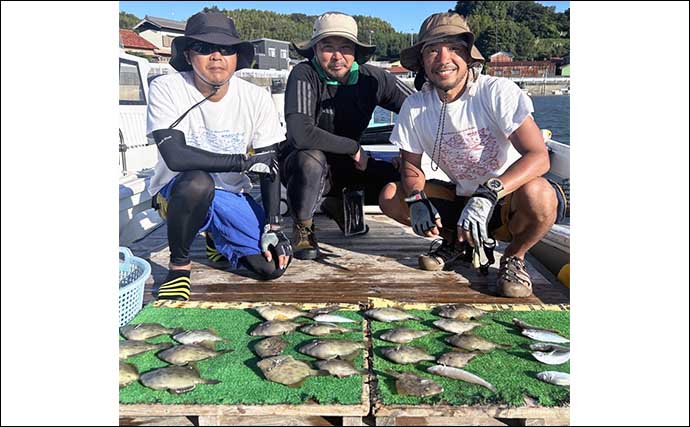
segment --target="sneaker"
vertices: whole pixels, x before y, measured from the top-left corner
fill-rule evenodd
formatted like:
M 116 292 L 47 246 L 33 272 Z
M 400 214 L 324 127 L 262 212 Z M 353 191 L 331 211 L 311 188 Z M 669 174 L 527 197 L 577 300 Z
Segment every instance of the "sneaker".
M 311 260 L 316 259 L 319 255 L 318 243 L 315 234 L 315 228 L 313 222 L 309 221 L 308 223 L 301 223 L 295 222 L 293 226 L 293 235 L 292 244 L 294 257 L 301 260 Z
M 217 250 L 209 232 L 205 232 L 206 240 L 206 255 L 209 260 L 215 263 L 221 264 L 222 263 L 227 263 L 228 261 L 227 257 L 226 257 Z
M 153 296 L 158 300 L 167 300 L 188 301 L 190 298 L 191 290 L 190 271 L 186 270 L 170 270 L 163 284 L 160 285 L 157 291 L 154 291 Z
M 448 243 L 446 239 L 438 238 L 432 242 L 428 253 L 420 255 L 418 259 L 420 268 L 430 271 L 449 270 L 458 264 L 463 260 L 464 250 L 461 250 L 459 243 L 457 246 L 454 242 Z
M 532 283 L 530 277 L 527 272 L 524 260 L 513 256 L 501 258 L 497 284 L 497 288 L 499 295 L 511 298 L 520 298 L 532 295 Z

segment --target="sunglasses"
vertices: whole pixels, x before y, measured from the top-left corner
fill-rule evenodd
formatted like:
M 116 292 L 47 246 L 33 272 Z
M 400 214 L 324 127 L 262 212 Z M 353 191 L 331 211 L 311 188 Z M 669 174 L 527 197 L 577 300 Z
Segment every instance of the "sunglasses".
M 225 46 L 212 44 L 201 42 L 194 42 L 189 45 L 188 48 L 193 51 L 200 54 L 204 55 L 208 55 L 218 51 L 221 55 L 226 56 L 232 55 L 236 54 L 237 50 L 235 46 Z

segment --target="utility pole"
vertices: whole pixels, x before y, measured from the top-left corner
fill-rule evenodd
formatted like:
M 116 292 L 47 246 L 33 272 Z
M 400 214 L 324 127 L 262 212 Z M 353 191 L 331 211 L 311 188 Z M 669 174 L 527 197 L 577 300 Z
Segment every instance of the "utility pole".
M 411 28 L 410 39 L 411 46 L 415 45 L 414 44 L 414 28 Z
M 369 45 L 373 44 L 372 43 L 372 35 L 374 32 L 375 31 L 371 30 L 369 32 Z
M 495 53 L 499 52 L 498 47 L 498 8 L 496 5 L 495 10 L 495 18 L 494 16 L 495 22 Z

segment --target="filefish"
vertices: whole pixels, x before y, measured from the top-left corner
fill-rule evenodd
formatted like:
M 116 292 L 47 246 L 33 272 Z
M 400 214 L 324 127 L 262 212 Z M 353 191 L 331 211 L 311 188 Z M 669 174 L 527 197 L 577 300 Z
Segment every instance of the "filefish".
M 290 356 L 281 356 L 269 357 L 258 362 L 257 365 L 260 368 L 266 379 L 275 382 L 292 387 L 299 387 L 307 377 L 317 375 L 322 375 L 322 373 L 313 369 L 305 362 L 297 360 Z
M 415 316 L 400 309 L 392 307 L 384 307 L 382 308 L 378 308 L 367 310 L 365 313 L 365 315 L 372 319 L 384 322 L 391 322 L 412 319 L 416 320 L 420 320 L 419 317 Z
M 570 378 L 569 373 L 567 373 L 556 371 L 545 371 L 537 374 L 537 378 L 542 381 L 556 385 L 565 386 L 570 386 Z
M 173 338 L 180 343 L 189 345 L 194 344 L 200 344 L 210 348 L 214 348 L 214 343 L 220 341 L 227 341 L 227 340 L 217 335 L 215 331 L 211 329 L 204 329 L 200 330 L 192 330 L 184 331 L 174 335 Z
M 119 388 L 125 387 L 139 378 L 139 374 L 137 368 L 133 365 L 119 360 Z
M 205 346 L 194 344 L 190 344 L 186 345 L 181 345 L 170 348 L 163 351 L 158 354 L 159 358 L 173 365 L 185 365 L 189 363 L 207 359 L 210 358 L 233 351 L 232 349 L 216 351 Z
M 326 371 L 330 373 L 330 375 L 335 376 L 339 378 L 348 377 L 354 375 L 364 375 L 368 373 L 366 370 L 361 370 L 357 369 L 350 363 L 346 361 L 337 359 L 333 359 L 329 360 L 319 360 L 315 362 L 315 364 L 319 370 Z
M 531 350 L 545 352 L 557 351 L 562 352 L 569 352 L 571 348 L 562 346 L 556 344 L 540 342 L 529 343 L 529 347 Z
M 386 358 L 395 363 L 402 364 L 406 364 L 415 363 L 426 360 L 431 361 L 435 361 L 435 357 L 416 347 L 401 345 L 394 347 L 386 347 L 380 348 L 380 351 Z
M 466 304 L 453 304 L 438 307 L 438 315 L 445 318 L 460 320 L 469 320 L 473 318 L 477 318 L 487 313 L 486 311 L 476 308 Z
M 182 330 L 178 328 L 167 328 L 162 325 L 155 323 L 141 323 L 139 324 L 127 325 L 121 328 L 120 331 L 124 337 L 130 340 L 143 341 L 157 336 L 175 334 Z
M 457 368 L 462 368 L 478 355 L 477 353 L 456 351 L 452 351 L 442 355 L 437 359 L 437 363 L 441 365 L 451 366 Z
M 395 378 L 396 378 L 396 389 L 398 394 L 425 397 L 434 395 L 444 392 L 443 387 L 441 386 L 431 379 L 421 377 L 413 373 L 407 372 L 400 373 L 392 370 L 384 371 Z
M 465 332 L 469 331 L 479 326 L 485 325 L 484 323 L 468 321 L 464 321 L 452 319 L 440 319 L 433 322 L 434 325 L 440 329 L 449 332 L 457 334 L 461 334 Z
M 416 339 L 427 335 L 435 331 L 423 330 L 419 330 L 407 328 L 396 328 L 387 331 L 381 334 L 380 338 L 383 340 L 400 344 L 405 344 L 410 342 Z
M 475 350 L 487 352 L 497 348 L 502 349 L 510 349 L 510 346 L 494 343 L 478 336 L 466 334 L 454 335 L 446 339 L 447 342 L 453 346 L 468 351 L 475 351 Z
M 298 349 L 299 352 L 319 359 L 326 360 L 338 357 L 342 359 L 354 359 L 359 349 L 364 349 L 364 343 L 360 342 L 354 342 L 345 340 L 327 339 L 322 339 L 320 340 L 315 340 L 304 345 Z
M 124 340 L 126 341 L 119 341 L 119 360 L 125 359 L 131 356 L 153 350 L 161 350 L 166 349 L 172 346 L 172 343 L 151 344 L 144 341 Z
M 268 321 L 260 324 L 251 331 L 249 335 L 256 336 L 277 336 L 285 334 L 293 331 L 303 324 L 290 321 Z
M 254 348 L 255 352 L 259 357 L 264 358 L 276 356 L 280 355 L 285 349 L 288 345 L 288 342 L 279 336 L 272 336 L 264 339 L 255 344 Z
M 530 324 L 526 323 L 526 322 L 516 318 L 513 318 L 512 321 L 515 325 L 524 330 L 527 329 L 543 331 L 552 332 L 557 334 L 561 333 L 558 331 L 553 329 L 549 329 L 530 325 Z
M 344 327 L 331 323 L 316 323 L 303 326 L 300 329 L 300 331 L 306 334 L 314 336 L 320 336 L 340 333 L 353 332 L 354 329 Z
M 336 323 L 359 323 L 358 321 L 343 316 L 328 314 L 318 314 L 313 317 L 313 320 L 317 322 Z
M 532 352 L 533 357 L 540 362 L 545 364 L 552 365 L 558 365 L 567 362 L 570 358 L 570 351 L 562 351 L 540 352 Z
M 526 329 L 522 330 L 522 334 L 532 339 L 543 342 L 558 343 L 566 343 L 570 342 L 569 339 L 563 337 L 558 334 L 553 332 L 535 329 Z
M 435 365 L 427 368 L 427 371 L 434 374 L 460 380 L 482 386 L 496 393 L 497 391 L 493 385 L 476 375 L 459 368 L 440 365 Z
M 193 390 L 197 384 L 217 384 L 221 381 L 201 378 L 198 371 L 192 366 L 170 366 L 151 371 L 141 375 L 140 380 L 144 385 L 155 390 L 167 390 L 171 393 L 178 394 Z

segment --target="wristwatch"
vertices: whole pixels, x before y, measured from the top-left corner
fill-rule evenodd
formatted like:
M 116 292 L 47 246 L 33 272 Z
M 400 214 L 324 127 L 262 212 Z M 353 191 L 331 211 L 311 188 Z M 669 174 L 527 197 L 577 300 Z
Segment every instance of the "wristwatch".
M 487 188 L 494 192 L 496 194 L 497 198 L 497 199 L 501 199 L 505 194 L 505 192 L 503 184 L 498 178 L 490 178 L 485 184 Z
M 495 178 L 491 178 L 476 189 L 472 197 L 481 197 L 485 198 L 489 200 L 494 204 L 505 195 L 505 191 L 502 183 L 499 179 Z

